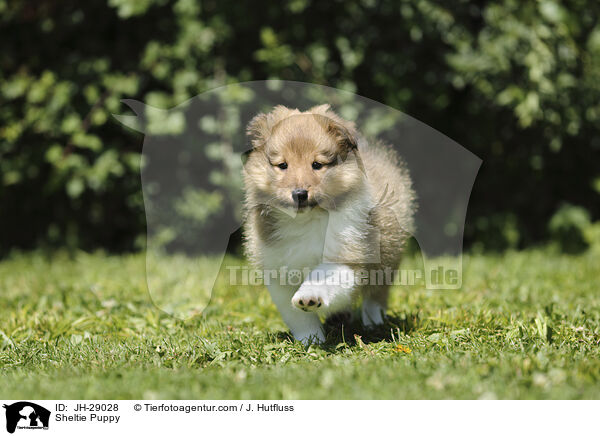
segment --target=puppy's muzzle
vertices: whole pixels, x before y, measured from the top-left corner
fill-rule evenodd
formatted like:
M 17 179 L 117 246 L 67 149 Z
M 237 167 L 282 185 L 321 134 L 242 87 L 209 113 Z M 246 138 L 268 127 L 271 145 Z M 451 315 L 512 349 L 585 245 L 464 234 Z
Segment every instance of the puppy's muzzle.
M 295 205 L 299 208 L 302 207 L 306 206 L 308 202 L 308 191 L 304 189 L 297 189 L 293 190 L 291 195 Z

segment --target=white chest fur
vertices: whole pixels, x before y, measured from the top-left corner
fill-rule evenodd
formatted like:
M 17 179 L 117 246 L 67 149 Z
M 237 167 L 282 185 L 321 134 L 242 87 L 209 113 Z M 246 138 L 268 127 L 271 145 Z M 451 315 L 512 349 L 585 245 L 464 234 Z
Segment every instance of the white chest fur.
M 366 237 L 368 225 L 367 221 L 369 208 L 362 204 L 350 203 L 345 208 L 335 211 L 325 211 L 321 209 L 317 209 L 298 214 L 294 217 L 283 217 L 279 220 L 274 238 L 263 246 L 263 264 L 266 269 L 278 269 L 282 267 L 301 270 L 305 268 L 311 269 L 322 263 L 345 263 L 350 246 L 362 245 L 361 241 Z

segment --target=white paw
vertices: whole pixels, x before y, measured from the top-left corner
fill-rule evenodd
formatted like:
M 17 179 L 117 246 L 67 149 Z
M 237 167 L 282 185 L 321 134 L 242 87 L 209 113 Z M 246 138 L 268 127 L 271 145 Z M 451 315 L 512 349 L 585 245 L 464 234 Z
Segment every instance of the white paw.
M 318 330 L 308 331 L 303 332 L 295 333 L 294 334 L 295 339 L 303 343 L 303 345 L 307 346 L 311 344 L 322 344 L 325 340 L 325 336 L 323 331 L 320 327 Z
M 308 285 L 302 285 L 292 298 L 292 304 L 297 308 L 306 312 L 317 312 L 325 309 L 326 301 L 326 297 L 322 286 Z
M 364 326 L 369 327 L 383 324 L 384 320 L 385 309 L 380 303 L 366 299 L 363 301 L 362 312 L 362 322 Z

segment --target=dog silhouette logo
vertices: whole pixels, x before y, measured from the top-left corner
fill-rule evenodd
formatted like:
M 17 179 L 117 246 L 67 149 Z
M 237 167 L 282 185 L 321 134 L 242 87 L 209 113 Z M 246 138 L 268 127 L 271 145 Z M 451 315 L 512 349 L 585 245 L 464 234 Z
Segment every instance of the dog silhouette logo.
M 50 416 L 51 412 L 43 407 L 31 402 L 22 401 L 7 405 L 2 405 L 6 410 L 6 428 L 9 433 L 14 433 L 17 428 L 22 429 L 48 429 Z

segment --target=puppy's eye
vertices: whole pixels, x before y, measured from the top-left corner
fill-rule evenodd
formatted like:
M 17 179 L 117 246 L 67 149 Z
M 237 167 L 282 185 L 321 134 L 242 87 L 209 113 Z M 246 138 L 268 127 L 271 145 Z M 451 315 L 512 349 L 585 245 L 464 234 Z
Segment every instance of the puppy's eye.
M 314 170 L 318 170 L 322 168 L 323 166 L 324 165 L 320 163 L 315 161 L 315 162 L 312 163 L 312 167 Z
M 282 170 L 284 170 L 288 168 L 288 164 L 284 162 L 279 164 L 276 166 Z

